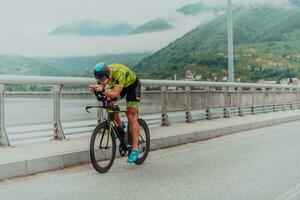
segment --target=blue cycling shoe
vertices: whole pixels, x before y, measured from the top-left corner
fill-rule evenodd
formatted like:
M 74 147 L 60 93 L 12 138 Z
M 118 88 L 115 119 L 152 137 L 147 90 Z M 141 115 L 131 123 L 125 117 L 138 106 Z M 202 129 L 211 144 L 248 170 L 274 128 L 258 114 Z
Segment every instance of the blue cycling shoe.
M 139 151 L 132 150 L 129 157 L 127 161 L 127 163 L 133 163 L 137 160 L 140 153 Z

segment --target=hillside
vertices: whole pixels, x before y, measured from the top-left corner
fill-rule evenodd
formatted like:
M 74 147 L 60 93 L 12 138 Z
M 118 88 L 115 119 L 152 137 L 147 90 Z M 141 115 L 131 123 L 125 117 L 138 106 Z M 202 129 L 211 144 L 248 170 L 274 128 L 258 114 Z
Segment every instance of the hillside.
M 149 53 L 129 53 L 127 54 L 104 55 L 85 57 L 78 57 L 56 58 L 29 58 L 18 56 L 0 56 L 0 74 L 23 75 L 30 75 L 53 76 L 82 76 L 91 77 L 92 75 L 93 66 L 98 62 L 115 63 L 122 63 L 127 65 L 131 67 L 135 65 L 143 58 L 151 54 Z
M 57 76 L 61 76 L 64 74 L 62 70 L 54 68 L 46 63 L 38 62 L 40 61 L 30 58 L 28 58 L 20 56 L 0 56 L 0 74 L 4 74 L 23 75 L 40 75 Z
M 300 0 L 290 0 L 290 1 L 293 5 L 300 6 Z
M 300 20 L 299 22 L 300 15 L 299 8 L 288 9 L 279 9 L 268 7 L 254 8 L 246 9 L 236 8 L 234 14 L 234 35 L 236 76 L 242 78 L 242 81 L 255 81 L 262 78 L 269 79 L 279 79 L 289 74 L 300 76 L 300 54 L 298 53 L 300 49 Z M 220 80 L 227 75 L 227 35 L 226 16 L 221 16 L 215 20 L 190 32 L 149 57 L 145 58 L 136 66 L 136 70 L 141 71 L 145 78 L 166 78 L 170 79 L 175 71 L 182 78 L 186 70 L 190 69 L 199 74 L 205 79 L 215 77 Z

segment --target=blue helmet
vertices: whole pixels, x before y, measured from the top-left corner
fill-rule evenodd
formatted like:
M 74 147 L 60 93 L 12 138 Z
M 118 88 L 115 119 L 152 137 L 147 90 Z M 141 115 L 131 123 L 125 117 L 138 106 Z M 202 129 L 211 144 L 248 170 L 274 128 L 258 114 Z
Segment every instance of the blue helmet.
M 103 81 L 109 78 L 109 71 L 110 73 L 108 65 L 104 63 L 97 63 L 94 70 L 94 75 L 97 80 L 102 81 Z

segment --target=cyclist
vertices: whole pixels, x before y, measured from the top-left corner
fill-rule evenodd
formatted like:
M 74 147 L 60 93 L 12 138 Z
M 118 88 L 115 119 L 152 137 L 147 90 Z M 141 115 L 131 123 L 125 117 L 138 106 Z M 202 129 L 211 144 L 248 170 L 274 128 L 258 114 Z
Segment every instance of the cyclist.
M 97 84 L 95 85 L 90 85 L 90 89 L 93 93 L 94 91 L 101 92 L 111 100 L 120 100 L 126 95 L 127 106 L 127 110 L 126 114 L 128 121 L 131 133 L 132 143 L 132 150 L 128 158 L 127 163 L 134 163 L 137 159 L 139 155 L 138 145 L 139 131 L 139 125 L 137 120 L 137 116 L 141 94 L 141 86 L 140 82 L 135 73 L 126 66 L 122 64 L 112 64 L 108 65 L 104 63 L 97 63 L 94 69 L 94 74 Z M 115 114 L 115 119 L 118 125 L 122 127 L 122 122 L 120 118 L 118 113 Z

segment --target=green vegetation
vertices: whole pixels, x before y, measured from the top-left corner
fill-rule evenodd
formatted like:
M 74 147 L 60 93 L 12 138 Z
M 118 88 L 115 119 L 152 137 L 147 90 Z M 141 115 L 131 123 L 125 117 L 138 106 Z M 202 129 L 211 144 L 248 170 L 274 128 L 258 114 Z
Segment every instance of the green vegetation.
M 300 6 L 300 0 L 290 0 L 290 1 L 293 5 Z
M 106 55 L 86 57 L 54 58 L 29 58 L 18 56 L 0 56 L 0 74 L 35 75 L 58 76 L 77 76 L 92 77 L 92 67 L 99 61 L 110 63 L 114 62 L 123 63 L 134 68 L 138 75 L 143 78 L 160 79 L 172 79 L 175 72 L 178 78 L 183 78 L 185 74 L 186 70 L 191 70 L 196 74 L 200 74 L 204 80 L 209 79 L 220 81 L 227 76 L 227 31 L 226 16 L 222 16 L 202 26 L 198 27 L 154 54 L 147 53 L 112 55 Z M 234 12 L 234 42 L 235 46 L 234 51 L 236 77 L 240 77 L 242 82 L 252 82 L 262 79 L 279 81 L 281 78 L 300 77 L 300 8 L 296 7 L 289 9 L 283 9 L 267 7 L 245 9 L 236 8 Z
M 18 56 L 0 56 L 0 74 L 26 75 L 51 76 L 75 76 L 92 77 L 93 66 L 98 62 L 115 63 L 121 63 L 125 64 L 129 66 L 133 66 L 137 64 L 141 59 L 151 54 L 149 53 L 129 53 L 127 54 L 104 55 L 85 57 L 54 58 L 29 58 Z
M 277 80 L 291 76 L 296 76 L 300 78 L 300 19 L 300 8 L 286 9 L 279 9 L 268 7 L 260 7 L 247 9 L 236 8 L 234 14 L 234 33 L 235 55 L 235 65 L 236 77 L 240 77 L 243 82 L 256 81 L 260 79 Z M 175 70 L 179 78 L 183 77 L 186 70 L 190 69 L 197 74 L 201 74 L 204 79 L 216 77 L 219 82 L 225 76 L 227 76 L 227 31 L 226 16 L 222 16 L 203 26 L 198 27 L 154 54 L 143 59 L 140 63 L 135 66 L 135 70 L 140 72 L 144 78 L 171 79 Z
M 127 54 L 105 55 L 86 57 L 53 58 L 29 58 L 18 56 L 0 56 L 0 74 L 19 75 L 51 76 L 58 76 L 81 77 L 93 77 L 93 68 L 95 64 L 99 62 L 114 63 L 122 63 L 131 67 L 137 64 L 142 58 L 150 55 L 150 53 L 129 53 Z M 7 90 L 12 91 L 50 91 L 51 87 L 44 86 L 30 85 L 10 85 Z M 82 87 L 65 87 L 65 89 L 82 89 Z

